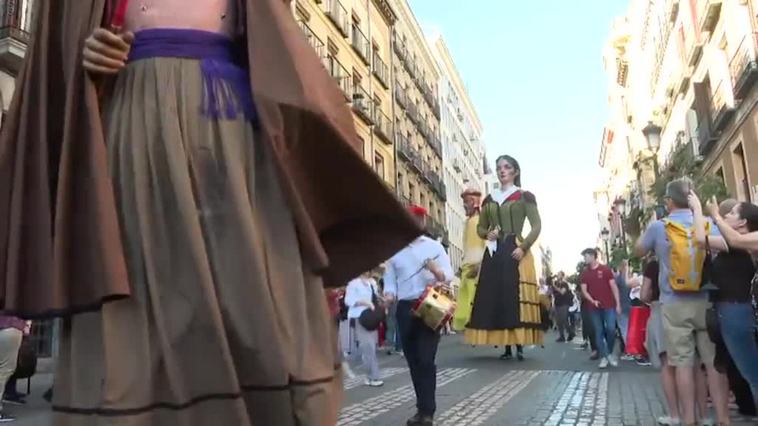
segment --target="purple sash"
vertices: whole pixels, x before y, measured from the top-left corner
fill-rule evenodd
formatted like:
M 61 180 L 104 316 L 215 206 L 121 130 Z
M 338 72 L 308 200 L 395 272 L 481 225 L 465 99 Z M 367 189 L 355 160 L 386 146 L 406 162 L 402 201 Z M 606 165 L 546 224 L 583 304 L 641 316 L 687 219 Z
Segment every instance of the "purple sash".
M 203 92 L 203 103 L 200 107 L 203 115 L 216 119 L 236 119 L 241 112 L 247 120 L 256 123 L 256 115 L 245 54 L 241 46 L 225 35 L 205 31 L 186 29 L 161 29 L 145 29 L 136 33 L 129 57 L 129 62 L 152 58 L 163 57 L 194 59 L 199 60 L 204 83 Z

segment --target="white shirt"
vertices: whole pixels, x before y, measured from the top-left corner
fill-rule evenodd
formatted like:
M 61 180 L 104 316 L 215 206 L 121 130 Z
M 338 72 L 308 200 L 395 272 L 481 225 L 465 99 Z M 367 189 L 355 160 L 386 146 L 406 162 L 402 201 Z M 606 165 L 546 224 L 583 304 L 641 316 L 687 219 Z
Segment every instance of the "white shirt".
M 385 294 L 391 294 L 396 296 L 398 300 L 416 300 L 421 296 L 427 286 L 438 282 L 433 274 L 424 268 L 425 261 L 431 259 L 436 263 L 445 276 L 444 283 L 450 283 L 454 276 L 450 259 L 444 248 L 438 241 L 422 235 L 408 246 L 393 256 L 387 263 L 384 278 L 384 284 Z
M 345 295 L 345 303 L 348 307 L 348 318 L 359 318 L 362 312 L 369 307 L 362 305 L 356 305 L 360 302 L 365 302 L 372 303 L 372 291 L 377 292 L 376 285 L 373 279 L 359 277 L 349 282 Z

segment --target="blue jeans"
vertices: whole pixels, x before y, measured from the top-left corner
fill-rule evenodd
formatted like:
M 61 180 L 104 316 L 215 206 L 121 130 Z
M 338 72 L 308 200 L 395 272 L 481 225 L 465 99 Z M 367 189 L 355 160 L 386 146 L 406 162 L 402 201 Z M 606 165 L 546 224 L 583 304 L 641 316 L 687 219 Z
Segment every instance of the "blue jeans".
M 623 340 L 623 344 L 626 345 L 627 343 L 628 334 L 629 316 L 629 311 L 622 311 L 622 314 L 617 316 L 617 321 L 620 332 Z
M 747 303 L 733 303 L 724 302 L 716 304 L 722 336 L 729 352 L 739 372 L 749 384 L 752 391 L 754 400 L 758 400 L 758 343 L 756 339 L 756 325 L 751 304 Z
M 615 309 L 598 309 L 590 312 L 594 330 L 595 330 L 597 350 L 600 357 L 606 357 L 613 353 L 615 342 L 615 337 L 617 322 L 617 314 Z

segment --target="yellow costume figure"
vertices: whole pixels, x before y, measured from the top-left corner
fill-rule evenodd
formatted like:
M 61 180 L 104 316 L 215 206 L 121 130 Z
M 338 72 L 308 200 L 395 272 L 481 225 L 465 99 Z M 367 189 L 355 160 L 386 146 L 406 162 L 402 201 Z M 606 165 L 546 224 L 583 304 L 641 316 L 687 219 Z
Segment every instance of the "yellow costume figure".
M 457 301 L 457 306 L 452 327 L 456 330 L 464 330 L 469 321 L 477 285 L 481 263 L 485 248 L 485 242 L 478 234 L 477 228 L 479 221 L 479 208 L 481 193 L 474 189 L 469 189 L 461 194 L 466 211 L 467 219 L 465 223 L 463 243 L 463 255 L 460 286 Z
M 498 175 L 501 185 L 483 200 L 479 217 L 478 236 L 488 239 L 475 296 L 465 334 L 465 343 L 473 345 L 487 345 L 506 346 L 506 351 L 503 355 L 504 360 L 511 357 L 510 345 L 516 345 L 519 360 L 523 360 L 522 349 L 523 345 L 542 345 L 543 335 L 538 283 L 535 268 L 535 261 L 530 250 L 541 232 L 541 222 L 535 197 L 532 193 L 520 189 L 520 167 L 515 159 L 509 156 L 502 156 L 497 160 Z M 529 234 L 522 238 L 522 230 L 527 219 L 531 226 Z

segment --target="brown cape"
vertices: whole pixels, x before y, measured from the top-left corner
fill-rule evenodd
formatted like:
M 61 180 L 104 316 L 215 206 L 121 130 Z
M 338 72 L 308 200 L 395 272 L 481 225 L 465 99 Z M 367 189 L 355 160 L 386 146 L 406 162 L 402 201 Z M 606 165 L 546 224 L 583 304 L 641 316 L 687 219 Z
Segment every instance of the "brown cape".
M 95 84 L 81 67 L 83 40 L 102 23 L 109 0 L 47 0 L 36 3 L 36 25 L 24 66 L 18 78 L 15 95 L 0 138 L 0 241 L 0 295 L 4 309 L 27 317 L 61 315 L 98 308 L 109 299 L 128 297 L 130 291 L 112 187 L 108 172 L 99 102 Z M 294 21 L 288 3 L 281 0 L 238 0 L 246 34 L 252 85 L 262 131 L 261 140 L 273 146 L 283 186 L 296 219 L 303 259 L 331 285 L 340 285 L 390 257 L 422 232 L 360 156 L 362 151 L 349 110 L 340 91 Z

